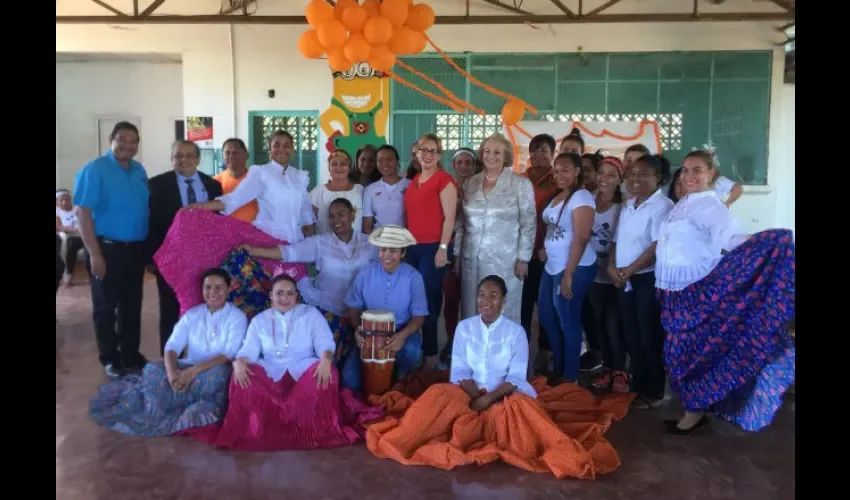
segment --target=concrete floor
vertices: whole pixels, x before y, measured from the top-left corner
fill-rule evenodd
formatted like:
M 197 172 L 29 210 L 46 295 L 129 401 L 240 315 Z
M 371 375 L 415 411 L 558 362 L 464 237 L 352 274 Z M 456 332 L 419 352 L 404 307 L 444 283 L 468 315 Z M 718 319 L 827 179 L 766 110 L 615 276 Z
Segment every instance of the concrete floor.
M 711 427 L 689 437 L 666 436 L 660 419 L 676 415 L 676 408 L 633 412 L 609 431 L 608 438 L 621 455 L 622 465 L 618 470 L 595 481 L 555 480 L 550 475 L 528 473 L 503 464 L 463 467 L 450 472 L 422 467 L 408 467 L 374 457 L 361 445 L 332 450 L 268 453 L 235 453 L 215 450 L 186 438 L 131 438 L 97 427 L 87 417 L 88 401 L 105 377 L 97 360 L 91 323 L 89 290 L 86 284 L 61 289 L 57 297 L 56 358 L 56 496 L 60 500 L 152 500 L 371 499 L 482 499 L 659 500 L 774 500 L 795 498 L 795 408 L 790 398 L 771 427 L 759 434 L 746 435 L 729 425 L 715 421 Z M 156 296 L 155 283 L 146 283 L 143 319 L 143 353 L 151 359 L 157 359 Z

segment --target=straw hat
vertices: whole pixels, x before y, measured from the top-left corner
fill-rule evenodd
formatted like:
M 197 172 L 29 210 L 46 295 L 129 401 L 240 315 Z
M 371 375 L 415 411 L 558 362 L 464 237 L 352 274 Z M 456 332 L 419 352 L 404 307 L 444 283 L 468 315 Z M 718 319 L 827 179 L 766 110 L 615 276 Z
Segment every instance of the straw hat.
M 416 240 L 410 232 L 404 227 L 396 225 L 386 225 L 378 228 L 369 235 L 368 242 L 375 246 L 386 248 L 405 248 L 417 244 Z

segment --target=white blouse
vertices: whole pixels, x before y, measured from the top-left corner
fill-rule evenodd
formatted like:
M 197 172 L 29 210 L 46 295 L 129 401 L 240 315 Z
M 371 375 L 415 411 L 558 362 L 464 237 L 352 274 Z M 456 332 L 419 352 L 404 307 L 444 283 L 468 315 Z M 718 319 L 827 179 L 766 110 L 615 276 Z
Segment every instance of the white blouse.
M 489 328 L 484 324 L 479 315 L 462 320 L 457 326 L 452 347 L 450 382 L 456 384 L 464 380 L 472 379 L 481 389 L 492 392 L 505 382 L 515 385 L 518 391 L 535 398 L 536 392 L 526 379 L 528 367 L 528 343 L 525 331 L 519 324 L 501 315 Z
M 301 241 L 304 237 L 300 227 L 315 224 L 314 215 L 308 197 L 309 174 L 292 167 L 284 167 L 273 161 L 264 165 L 254 165 L 250 167 L 246 176 L 232 192 L 217 198 L 225 205 L 224 215 L 229 215 L 251 201 L 257 200 L 259 209 L 258 214 L 253 223 L 259 229 L 274 237 L 290 243 Z
M 335 342 L 327 321 L 315 307 L 304 304 L 298 304 L 284 315 L 272 308 L 268 309 L 257 315 L 251 320 L 244 343 L 235 358 L 246 357 L 251 364 L 259 364 L 265 371 L 268 377 L 277 382 L 288 372 L 297 381 L 311 365 L 319 361 L 325 351 L 335 352 Z
M 78 228 L 78 222 L 76 214 L 74 209 L 67 211 L 57 206 L 56 209 L 56 215 L 60 220 L 61 224 L 66 227 Z
M 353 225 L 354 232 L 362 232 L 363 202 L 363 197 L 364 187 L 356 183 L 350 191 L 330 191 L 325 184 L 317 186 L 310 192 L 309 197 L 312 206 L 315 207 L 318 215 L 317 220 L 317 233 L 327 233 L 332 232 L 329 222 L 329 207 L 332 202 L 339 198 L 343 198 L 349 201 L 353 205 L 355 212 L 355 219 Z
M 179 356 L 185 348 L 187 352 L 186 358 L 180 360 L 181 364 L 195 365 L 211 359 L 219 355 L 223 355 L 232 361 L 245 339 L 248 322 L 246 315 L 231 303 L 225 303 L 224 307 L 211 314 L 206 304 L 202 304 L 189 309 L 180 319 L 175 326 L 163 350 L 174 352 Z
M 368 236 L 359 232 L 354 232 L 350 243 L 344 243 L 333 233 L 322 233 L 305 239 L 293 245 L 286 245 L 279 247 L 285 262 L 315 263 L 319 273 L 314 283 L 309 277 L 302 278 L 297 285 L 306 303 L 311 305 L 329 311 L 338 316 L 345 316 L 344 298 L 360 269 L 378 259 L 378 248 L 368 243 Z
M 667 215 L 673 207 L 673 203 L 662 190 L 658 189 L 636 208 L 635 206 L 637 198 L 631 198 L 622 209 L 617 229 L 614 236 L 616 246 L 615 263 L 618 268 L 623 268 L 630 265 L 659 238 L 660 227 Z M 639 271 L 635 274 L 644 274 L 655 270 L 655 265 L 653 264 Z
M 402 178 L 394 184 L 388 184 L 382 179 L 367 186 L 363 194 L 363 217 L 374 217 L 373 229 L 387 225 L 395 225 L 406 226 L 404 196 L 411 182 L 408 178 Z
M 585 189 L 578 189 L 569 199 L 565 208 L 563 201 L 555 205 L 551 204 L 544 209 L 541 219 L 546 226 L 546 232 L 544 241 L 547 257 L 544 269 L 550 275 L 556 275 L 564 271 L 568 262 L 570 248 L 573 236 L 572 212 L 577 208 L 586 206 L 595 209 L 595 200 L 589 191 Z M 588 266 L 595 263 L 596 255 L 591 245 L 589 243 L 579 261 L 579 266 Z
M 750 235 L 745 233 L 730 211 L 719 199 L 713 190 L 688 195 L 681 199 L 669 213 L 661 226 L 656 253 L 656 287 L 665 290 L 681 290 L 707 276 L 721 260 L 723 250 L 729 251 L 746 241 Z

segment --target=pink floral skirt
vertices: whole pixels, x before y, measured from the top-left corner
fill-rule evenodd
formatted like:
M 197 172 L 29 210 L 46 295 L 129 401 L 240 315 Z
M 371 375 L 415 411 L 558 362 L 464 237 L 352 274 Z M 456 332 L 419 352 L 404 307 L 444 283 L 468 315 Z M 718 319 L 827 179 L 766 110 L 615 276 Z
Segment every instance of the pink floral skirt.
M 203 302 L 200 279 L 207 269 L 221 266 L 227 259 L 233 249 L 244 244 L 262 247 L 270 247 L 288 243 L 276 239 L 256 228 L 253 224 L 237 219 L 202 210 L 181 210 L 176 216 L 163 243 L 154 256 L 154 261 L 160 274 L 175 292 L 179 302 L 181 315 L 187 310 Z M 256 259 L 270 275 L 285 272 L 297 280 L 308 274 L 305 264 L 284 264 L 276 260 Z
M 271 451 L 331 448 L 349 445 L 362 440 L 365 434 L 364 423 L 384 416 L 383 406 L 368 406 L 354 393 L 347 389 L 340 390 L 338 372 L 332 368 L 331 384 L 325 390 L 318 387 L 314 374 L 318 366 L 318 361 L 308 369 L 296 382 L 289 373 L 277 382 L 272 381 L 260 365 L 250 365 L 251 382 L 248 388 L 242 389 L 232 377 L 229 388 L 229 407 L 222 423 L 189 430 L 181 433 L 216 447 L 240 451 Z

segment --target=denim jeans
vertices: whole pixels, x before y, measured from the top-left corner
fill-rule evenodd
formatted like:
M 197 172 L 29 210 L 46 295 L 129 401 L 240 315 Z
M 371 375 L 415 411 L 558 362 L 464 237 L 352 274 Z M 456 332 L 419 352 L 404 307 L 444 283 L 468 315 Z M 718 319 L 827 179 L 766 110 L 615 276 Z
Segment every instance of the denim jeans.
M 434 259 L 439 247 L 439 243 L 425 243 L 408 247 L 406 262 L 417 269 L 423 277 L 429 313 L 422 328 L 422 343 L 425 356 L 434 356 L 438 354 L 438 322 L 441 312 L 443 300 L 443 283 L 445 275 L 449 268 L 449 264 L 437 269 L 434 264 Z M 449 245 L 447 254 L 451 256 L 453 252 L 453 245 Z
M 564 272 L 552 276 L 544 270 L 541 277 L 540 290 L 538 305 L 539 318 L 547 333 L 554 357 L 555 371 L 568 381 L 576 381 L 579 376 L 582 335 L 581 315 L 584 298 L 596 275 L 597 267 L 595 263 L 588 266 L 578 266 L 573 275 L 572 284 L 573 298 L 568 300 L 559 291 Z
M 418 332 L 408 337 L 402 347 L 396 354 L 395 371 L 397 374 L 397 379 L 403 377 L 415 370 L 419 363 L 421 355 L 422 339 L 422 333 Z M 354 347 L 340 363 L 338 367 L 342 381 L 341 382 L 342 387 L 358 392 L 362 391 L 362 367 L 359 348 Z

